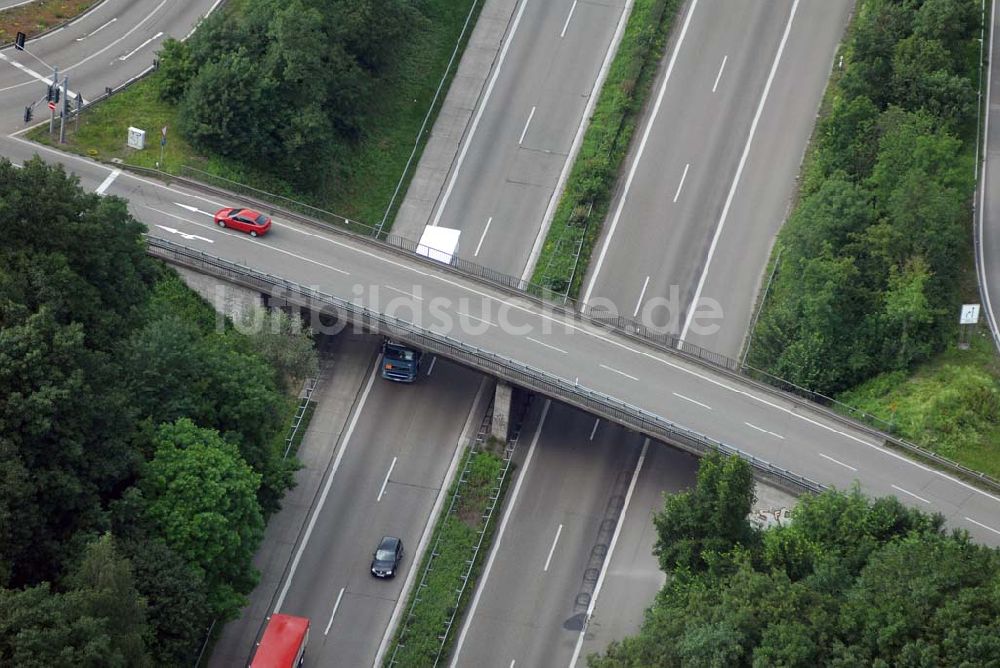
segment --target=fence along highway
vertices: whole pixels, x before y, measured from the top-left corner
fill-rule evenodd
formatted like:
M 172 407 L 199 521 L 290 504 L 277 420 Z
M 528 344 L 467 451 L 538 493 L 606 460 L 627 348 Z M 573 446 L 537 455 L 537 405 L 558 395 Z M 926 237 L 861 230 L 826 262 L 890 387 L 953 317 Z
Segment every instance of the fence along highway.
M 235 273 L 261 272 L 278 292 L 306 285 L 319 307 L 332 301 L 366 307 L 371 325 L 373 313 L 391 317 L 436 351 L 593 411 L 604 411 L 611 419 L 662 438 L 664 427 L 702 435 L 823 485 L 850 486 L 856 479 L 870 495 L 895 495 L 908 504 L 943 513 L 952 526 L 966 529 L 980 541 L 1000 545 L 1000 497 L 886 448 L 878 434 L 757 383 L 598 324 L 418 256 L 350 235 L 277 217 L 266 242 L 214 228 L 208 212 L 223 204 L 214 199 L 168 187 L 147 179 L 123 174 L 112 189 L 126 197 L 139 190 L 143 196 L 130 203 L 136 216 L 150 226 L 152 239 L 161 234 L 158 223 L 178 231 L 172 239 L 164 239 L 161 252 L 189 254 L 185 246 L 208 256 L 186 258 L 204 270 L 238 279 Z M 171 242 L 180 244 L 168 252 Z

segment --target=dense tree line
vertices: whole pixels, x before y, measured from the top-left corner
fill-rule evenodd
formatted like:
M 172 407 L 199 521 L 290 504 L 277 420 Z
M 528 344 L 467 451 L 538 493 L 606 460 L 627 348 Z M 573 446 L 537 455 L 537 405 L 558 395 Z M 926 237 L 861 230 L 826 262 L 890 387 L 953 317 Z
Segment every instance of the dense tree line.
M 970 199 L 974 185 L 972 157 L 976 118 L 980 9 L 978 0 L 861 0 L 846 48 L 842 76 L 837 68 L 828 96 L 830 108 L 818 125 L 801 188 L 800 201 L 779 236 L 780 266 L 755 329 L 750 364 L 826 394 L 840 391 L 880 372 L 905 369 L 941 349 L 953 330 L 961 269 L 969 250 Z
M 667 496 L 664 509 L 655 518 L 658 535 L 655 551 L 668 580 L 647 612 L 640 634 L 612 643 L 604 654 L 589 657 L 591 668 L 670 666 L 699 668 L 857 666 L 996 666 L 1000 659 L 1000 551 L 972 543 L 964 533 L 945 533 L 941 515 L 930 516 L 906 507 L 893 497 L 870 500 L 856 490 L 800 498 L 790 524 L 758 532 L 746 521 L 753 499 L 753 481 L 748 463 L 712 456 L 702 461 L 694 491 Z
M 314 369 L 316 353 L 302 345 L 303 332 L 293 335 L 298 356 L 277 367 L 267 359 L 283 355 L 269 333 L 242 335 L 224 321 L 220 325 L 211 307 L 187 290 L 173 272 L 152 261 L 145 253 L 142 225 L 129 216 L 124 200 L 82 192 L 74 178 L 35 159 L 20 170 L 0 159 L 0 358 L 0 666 L 92 666 L 190 665 L 211 619 L 234 616 L 257 578 L 250 561 L 263 532 L 263 520 L 290 485 L 293 464 L 283 460 L 282 437 L 291 406 L 284 388 L 292 372 Z M 257 351 L 259 341 L 268 342 L 266 355 Z
M 403 36 L 421 17 L 418 0 L 245 0 L 238 12 L 219 12 L 206 20 L 188 42 L 167 41 L 160 54 L 163 99 L 180 104 L 181 131 L 194 146 L 212 153 L 244 161 L 262 171 L 278 174 L 299 185 L 309 185 L 318 175 L 317 167 L 336 143 L 357 139 L 363 131 L 362 114 L 378 101 L 373 96 L 374 85 L 387 68 Z

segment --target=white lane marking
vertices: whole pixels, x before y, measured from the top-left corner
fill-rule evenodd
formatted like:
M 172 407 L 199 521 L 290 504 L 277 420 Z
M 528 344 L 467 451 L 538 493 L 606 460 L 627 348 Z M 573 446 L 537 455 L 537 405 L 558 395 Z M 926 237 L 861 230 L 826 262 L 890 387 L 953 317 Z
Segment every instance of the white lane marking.
M 479 388 L 472 402 L 466 422 L 456 442 L 451 462 L 443 477 L 432 509 L 426 514 L 425 525 L 414 555 L 421 555 L 425 553 L 449 489 L 448 482 L 454 479 L 459 464 L 465 452 L 465 445 L 481 424 L 480 404 L 489 384 L 485 375 L 481 380 Z M 393 635 L 413 587 L 419 568 L 408 568 L 405 580 L 385 629 L 372 666 L 378 668 L 382 666 L 386 650 Z
M 118 58 L 119 61 L 125 61 L 131 57 L 151 43 L 163 35 L 163 32 L 158 32 L 152 37 L 148 39 L 141 44 L 130 52 Z
M 543 572 L 547 572 L 557 543 L 564 525 L 560 523 L 559 525 L 543 568 Z
M 892 484 L 891 487 L 896 490 L 900 492 L 904 493 L 926 504 L 930 504 L 931 502 L 913 493 L 894 484 Z
M 999 535 L 1000 535 L 1000 530 L 995 529 L 987 525 L 981 523 L 969 517 L 965 517 L 966 520 L 978 526 L 988 530 Z
M 622 213 L 633 181 L 660 108 L 678 55 L 689 27 L 691 20 L 699 0 L 693 0 L 689 9 L 673 52 L 669 61 L 663 82 L 658 93 L 657 98 L 643 134 L 634 160 L 629 170 L 623 190 L 593 271 L 591 279 L 582 301 L 585 305 L 589 301 Z
M 203 20 L 209 17 L 217 8 L 222 1 L 223 0 L 215 0 L 212 5 L 202 19 Z M 199 26 L 200 25 L 200 21 L 193 26 L 189 32 L 181 41 L 187 41 L 194 33 Z
M 472 602 L 465 616 L 465 622 L 455 646 L 450 667 L 456 668 L 469 629 L 473 620 L 498 552 L 509 520 L 515 506 L 522 485 L 527 476 L 543 427 L 551 405 L 551 399 L 546 398 L 538 424 L 522 468 L 515 480 L 513 489 L 502 518 L 491 550 L 474 595 Z
M 570 172 L 581 147 L 586 129 L 589 127 L 589 122 L 617 49 L 621 42 L 634 0 L 625 0 L 615 31 L 609 44 L 605 56 L 590 92 L 575 135 L 569 151 L 566 155 L 558 178 L 552 191 L 541 222 L 521 275 L 521 280 L 529 282 L 541 252 Z
M 479 124 L 482 118 L 501 70 L 510 46 L 515 36 L 523 15 L 528 4 L 528 0 L 524 0 L 521 4 L 509 34 L 502 48 L 492 75 L 483 96 L 457 160 L 452 170 L 450 178 L 435 216 L 429 226 L 433 227 L 439 224 L 446 205 L 449 199 Z
M 198 240 L 210 243 L 214 243 L 214 240 L 196 235 L 185 233 L 177 229 L 157 224 L 155 226 L 169 233 L 178 235 L 187 240 Z
M 568 354 L 567 351 L 543 342 L 532 337 L 526 336 L 525 339 L 547 348 L 553 350 L 562 354 Z
M 635 348 L 607 337 L 569 319 L 535 311 L 516 300 L 503 299 L 452 280 L 443 275 L 437 275 L 333 238 L 309 232 L 290 225 L 274 224 L 279 227 L 321 240 L 359 255 L 419 276 L 426 277 L 497 303 L 502 304 L 533 317 L 552 322 L 617 348 L 651 360 L 712 385 L 729 391 L 824 430 L 841 436 L 927 473 L 938 476 L 971 492 L 1000 503 L 999 497 L 947 474 L 919 463 L 864 439 L 820 422 L 770 400 L 693 370 L 652 353 Z M 48 152 L 64 161 L 78 161 L 94 168 L 106 168 L 106 166 L 83 157 L 62 152 L 24 139 L 20 136 L 25 130 L 7 136 L 11 140 L 24 144 L 36 152 Z M 221 203 L 125 172 L 124 176 L 156 189 L 160 189 L 179 195 L 202 200 L 220 208 Z M 575 384 L 580 384 L 577 376 Z
M 712 89 L 712 92 L 715 93 L 717 89 L 719 83 L 725 66 L 729 55 L 725 55 L 723 59 L 719 70 Z
M 296 571 L 332 485 L 333 480 L 351 440 L 351 438 L 371 390 L 380 365 L 376 359 L 360 400 L 348 425 L 341 448 L 336 457 L 318 502 L 311 516 L 304 535 L 296 553 L 273 611 L 278 614 L 290 587 Z
M 625 523 L 625 519 L 635 487 L 645 459 L 651 440 L 647 437 L 644 442 L 636 467 L 633 473 L 615 529 L 606 554 L 602 563 L 601 570 L 592 595 L 574 651 L 572 658 L 569 664 L 569 668 L 574 668 L 579 658 L 583 642 L 610 564 L 612 559 L 616 544 Z
M 193 225 L 213 230 L 217 233 L 250 243 L 255 243 L 263 245 L 258 239 L 242 233 L 229 232 L 227 227 L 225 230 L 214 225 L 209 225 L 195 222 L 177 215 L 146 205 L 136 205 L 144 207 L 170 217 L 187 222 Z M 268 245 L 267 248 L 314 265 L 319 266 L 344 275 L 350 275 L 350 273 L 344 270 L 274 246 Z
M 509 664 L 509 668 L 514 668 L 514 667 L 516 660 L 511 660 L 511 663 Z
M 673 203 L 677 203 L 680 195 L 689 170 L 690 164 L 686 163 L 682 176 L 676 191 L 673 199 Z
M 426 375 L 430 376 L 434 368 L 436 362 L 437 356 L 433 356 L 429 365 Z
M 423 301 L 423 298 L 418 296 L 414 293 L 403 290 L 387 284 L 383 284 L 383 287 L 387 289 L 401 294 L 418 301 Z
M 174 204 L 194 213 L 200 213 L 209 217 L 214 218 L 214 214 L 200 209 L 196 207 L 181 203 L 175 201 Z
M 474 252 L 474 256 L 478 256 L 479 253 L 484 240 L 493 219 L 491 215 L 488 220 L 478 243 Z
M 486 324 L 492 327 L 496 327 L 497 325 L 491 321 L 480 318 L 461 311 L 456 311 L 456 314 L 461 317 L 466 317 L 473 320 Z
M 785 440 L 784 436 L 781 435 L 771 431 L 766 432 L 770 435 L 775 437 L 781 440 Z
M 600 367 L 636 381 L 640 379 L 636 377 L 622 371 L 609 366 L 603 364 L 599 364 Z
M 120 38 L 111 42 L 103 48 L 89 55 L 76 63 L 65 68 L 63 71 L 67 72 L 78 67 L 110 50 L 129 37 L 138 30 L 160 10 L 169 0 L 161 0 L 161 2 L 155 7 Z
M 767 433 L 767 430 L 752 424 L 748 422 L 744 422 L 744 424 L 758 431 L 763 433 Z
M 560 38 L 564 38 L 569 24 L 574 12 L 577 5 L 577 0 L 573 0 L 571 7 L 560 34 Z
M 593 440 L 597 430 L 600 423 L 600 418 L 596 418 L 590 436 L 589 440 Z
M 820 452 L 818 455 L 834 463 L 850 470 L 856 473 L 858 469 L 854 467 L 839 461 L 825 454 Z
M 397 457 L 393 457 L 393 459 L 388 470 L 380 490 L 377 498 L 377 502 L 380 502 L 384 494 L 392 472 L 397 461 Z
M 532 107 L 526 122 L 519 139 L 518 143 L 519 147 L 522 144 L 529 127 L 531 121 L 536 110 L 536 106 L 532 106 Z
M 680 336 L 679 349 L 683 348 L 683 342 L 688 333 L 708 275 L 717 246 L 743 173 L 757 128 L 791 30 L 792 25 L 800 0 L 794 0 L 784 32 L 770 70 L 763 92 L 758 104 L 741 157 L 711 243 L 695 293 L 691 300 Z
M 637 316 L 639 310 L 650 280 L 650 276 L 648 274 L 644 282 L 638 299 L 633 313 L 633 317 Z
M 712 410 L 711 406 L 681 394 L 674 392 L 672 392 L 673 395 L 681 399 L 697 405 L 704 408 L 708 410 Z
M 111 19 L 101 26 L 87 35 L 75 39 L 78 42 L 83 41 L 92 36 L 96 34 L 108 26 L 117 21 L 117 17 Z
M 22 64 L 7 57 L 4 53 L 0 52 L 0 59 L 10 64 L 34 79 L 42 82 L 47 85 L 51 85 L 55 82 L 49 77 L 45 76 Z M 4 92 L 26 85 L 32 82 L 24 82 L 24 83 L 12 85 L 4 88 L 0 88 L 0 92 Z M 73 99 L 77 99 L 77 93 L 70 90 L 66 93 Z
M 328 623 L 324 632 L 324 635 L 327 635 L 332 625 L 333 620 L 336 614 L 342 599 L 343 595 L 345 591 L 345 588 L 341 588 L 335 603 L 332 610 Z
M 16 8 L 37 1 L 35 0 L 23 0 L 23 1 L 3 8 L 3 11 Z
M 115 169 L 106 177 L 98 187 L 95 192 L 99 195 L 103 195 L 107 189 L 122 172 L 119 170 Z

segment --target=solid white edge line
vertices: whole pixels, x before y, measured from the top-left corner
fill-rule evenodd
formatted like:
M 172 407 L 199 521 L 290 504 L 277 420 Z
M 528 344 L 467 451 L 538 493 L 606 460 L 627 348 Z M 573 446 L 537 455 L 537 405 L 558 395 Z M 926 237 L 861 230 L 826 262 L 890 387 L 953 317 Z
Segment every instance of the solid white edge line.
M 482 400 L 485 389 L 489 384 L 488 378 L 483 377 L 473 402 L 467 419 L 457 443 L 450 465 L 444 477 L 435 503 L 426 521 L 424 530 L 414 555 L 423 555 L 426 549 L 452 480 L 465 451 L 465 445 L 471 437 L 472 430 L 478 427 L 475 417 L 479 414 L 479 405 Z M 383 659 L 418 573 L 419 568 L 408 568 L 406 579 L 384 633 L 372 665 L 373 668 L 381 668 Z
M 577 4 L 577 0 L 573 0 L 571 7 L 563 26 L 562 30 L 560 34 L 560 38 L 564 38 Z
M 673 203 L 677 203 L 680 195 L 689 170 L 690 164 L 686 163 L 682 176 L 676 191 L 673 199 Z
M 647 122 L 634 159 L 630 168 L 620 197 L 595 265 L 591 275 L 591 279 L 582 301 L 584 305 L 588 302 L 603 264 L 616 228 L 620 219 L 630 189 L 660 108 L 662 103 L 669 80 L 698 2 L 698 0 L 693 0 L 687 14 L 669 62 L 651 114 Z
M 712 89 L 712 92 L 715 93 L 722 76 L 724 68 L 728 59 L 728 55 L 725 55 L 723 59 Z
M 521 146 L 528 130 L 532 119 L 534 114 L 536 110 L 536 106 L 532 106 L 526 122 L 521 134 L 519 138 L 518 145 Z
M 549 551 L 548 555 L 543 568 L 543 572 L 547 572 L 559 538 L 561 534 L 563 528 L 563 524 L 561 522 L 558 526 L 557 531 Z
M 380 502 L 383 496 L 391 475 L 393 469 L 397 462 L 398 457 L 394 456 L 379 492 L 376 502 Z
M 526 477 L 548 413 L 552 403 L 550 399 L 546 399 L 536 430 L 523 465 L 518 472 L 517 479 L 515 483 L 496 534 L 485 566 L 475 588 L 475 594 L 465 616 L 461 631 L 452 653 L 451 668 L 456 668 L 461 651 L 493 566 L 497 553 L 520 491 L 522 484 Z
M 342 587 L 340 590 L 335 603 L 332 610 L 329 620 L 324 632 L 324 635 L 328 635 L 329 632 L 345 591 L 345 588 Z
M 632 496 L 650 444 L 650 439 L 646 437 L 636 467 L 633 473 L 615 529 L 602 565 L 600 573 L 584 619 L 582 627 L 575 646 L 569 668 L 574 668 L 581 652 L 585 636 L 614 553 L 615 547 L 623 527 Z
M 474 257 L 478 257 L 481 247 L 494 217 L 490 216 L 489 218 L 474 252 Z
M 563 166 L 546 208 L 540 227 L 520 278 L 524 281 L 530 280 L 554 216 L 559 199 L 583 141 L 584 134 L 621 39 L 635 0 L 625 0 L 625 4 L 603 62 L 591 90 L 574 139 L 564 161 Z
M 892 484 L 891 487 L 896 490 L 903 493 L 913 497 L 922 502 L 926 504 L 930 505 L 930 501 L 923 498 L 914 493 L 909 491 L 894 484 Z
M 818 455 L 836 464 L 851 470 L 851 471 L 855 472 L 859 469 L 839 461 L 825 454 L 820 452 Z
M 984 245 L 985 233 L 985 194 L 987 178 L 988 161 L 990 103 L 994 42 L 996 14 L 996 0 L 992 0 L 991 7 L 989 50 L 987 73 L 986 98 L 986 109 L 984 115 L 984 130 L 983 135 L 984 149 L 982 153 L 982 164 L 980 178 L 980 202 L 978 214 L 979 223 L 977 232 L 978 240 L 978 270 L 982 296 L 985 303 L 985 309 L 995 344 L 1000 346 L 1000 332 L 992 306 L 986 272 L 986 265 Z
M 290 587 L 300 561 L 332 485 L 335 475 L 350 444 L 351 438 L 371 390 L 379 368 L 378 359 L 373 366 L 361 398 L 352 415 L 343 442 L 328 476 L 320 498 L 313 511 L 306 529 L 274 608 L 272 614 L 278 614 Z
M 435 215 L 429 226 L 434 227 L 439 224 L 467 154 L 492 93 L 493 89 L 501 71 L 508 51 L 516 33 L 529 0 L 521 0 L 521 5 L 511 29 L 498 57 L 494 70 L 469 130 L 451 174 L 449 181 Z
M 750 128 L 749 134 L 712 240 L 695 293 L 689 305 L 687 313 L 678 344 L 678 350 L 682 350 L 684 340 L 687 335 L 711 266 L 714 255 L 745 167 L 756 131 L 791 30 L 793 22 L 800 0 L 794 0 L 787 23 Z

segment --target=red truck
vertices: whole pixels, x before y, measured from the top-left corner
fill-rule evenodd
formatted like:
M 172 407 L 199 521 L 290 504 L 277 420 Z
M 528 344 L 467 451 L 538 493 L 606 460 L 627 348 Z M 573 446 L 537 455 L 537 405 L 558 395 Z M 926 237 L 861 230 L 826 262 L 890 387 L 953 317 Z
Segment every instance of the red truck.
M 254 655 L 250 668 L 297 668 L 303 665 L 305 651 L 308 640 L 310 623 L 308 618 L 274 613 L 270 618 L 264 633 Z

